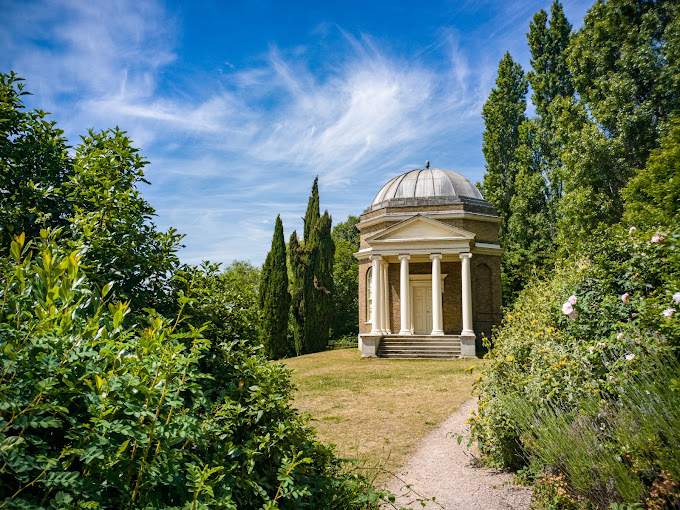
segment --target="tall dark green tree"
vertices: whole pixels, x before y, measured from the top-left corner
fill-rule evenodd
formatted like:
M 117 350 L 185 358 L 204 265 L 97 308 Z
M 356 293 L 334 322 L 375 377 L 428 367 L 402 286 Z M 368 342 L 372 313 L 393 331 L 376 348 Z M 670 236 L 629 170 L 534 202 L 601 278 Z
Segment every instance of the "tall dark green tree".
M 483 107 L 482 115 L 485 123 L 485 130 L 483 134 L 483 151 L 486 162 L 486 171 L 482 185 L 482 190 L 487 201 L 497 208 L 503 220 L 501 227 L 501 240 L 504 240 L 511 213 L 509 205 L 515 188 L 515 178 L 517 167 L 514 163 L 515 151 L 520 143 L 519 127 L 526 118 L 525 114 L 528 83 L 521 66 L 515 62 L 507 51 L 499 64 L 496 85 Z
M 553 234 L 545 175 L 542 170 L 542 163 L 539 153 L 535 150 L 538 127 L 533 118 L 520 125 L 520 137 L 521 143 L 515 153 L 515 164 L 517 168 L 515 179 L 515 192 L 511 198 L 509 206 L 511 213 L 504 242 L 505 253 L 502 260 L 503 303 L 507 306 L 511 305 L 519 292 L 526 284 L 531 274 L 535 271 L 541 272 L 550 266 L 554 250 Z
M 290 276 L 291 300 L 291 310 L 293 330 L 295 354 L 299 355 L 305 353 L 304 336 L 304 324 L 306 312 L 305 305 L 305 301 L 306 289 L 304 288 L 305 276 L 305 270 L 308 258 L 303 245 L 299 240 L 296 230 L 291 235 L 288 247 L 289 272 Z
M 315 344 L 317 351 L 324 350 L 328 344 L 333 314 L 334 292 L 333 276 L 335 248 L 332 236 L 332 217 L 325 211 L 319 219 L 316 226 L 318 230 L 318 256 L 314 265 L 313 284 L 317 303 L 318 325 L 319 329 Z
M 291 298 L 288 287 L 288 278 L 286 258 L 286 251 L 282 220 L 277 216 L 271 248 L 263 268 L 259 292 L 259 303 L 262 316 L 262 330 L 265 352 L 270 359 L 279 359 L 287 355 L 288 351 L 287 340 L 289 313 Z
M 542 9 L 534 15 L 528 35 L 532 68 L 526 75 L 532 89 L 532 101 L 536 108 L 536 116 L 523 122 L 519 130 L 520 143 L 514 154 L 514 163 L 516 167 L 514 188 L 509 205 L 509 215 L 504 243 L 506 254 L 503 261 L 504 304 L 510 305 L 533 271 L 542 272 L 549 268 L 553 259 L 556 215 L 556 202 L 562 194 L 560 147 L 553 134 L 557 109 L 555 105 L 555 99 L 573 96 L 573 86 L 566 56 L 571 26 L 564 15 L 561 3 L 556 0 L 552 5 L 549 26 L 547 13 Z
M 554 137 L 555 120 L 559 113 L 557 98 L 571 98 L 575 92 L 567 59 L 567 52 L 572 26 L 564 15 L 562 4 L 556 0 L 551 7 L 551 14 L 549 26 L 547 24 L 547 13 L 541 9 L 533 18 L 528 35 L 528 42 L 532 57 L 531 62 L 532 69 L 526 75 L 532 89 L 532 101 L 536 109 L 536 116 L 532 121 L 536 124 L 527 130 L 533 132 L 531 150 L 536 154 L 534 158 L 537 162 L 546 182 L 547 205 L 549 209 L 547 219 L 552 229 L 555 218 L 555 203 L 561 197 L 562 185 L 560 173 L 561 161 L 559 156 L 561 148 Z
M 294 320 L 295 346 L 297 355 L 320 351 L 326 348 L 328 342 L 332 315 L 334 246 L 331 234 L 332 220 L 326 210 L 321 217 L 319 210 L 318 177 L 313 185 L 304 220 L 305 239 L 300 243 L 294 231 L 289 246 L 289 258 L 293 277 L 292 286 L 292 307 Z
M 574 89 L 568 64 L 566 50 L 568 46 L 572 27 L 564 14 L 562 4 L 557 0 L 552 3 L 549 26 L 547 25 L 548 17 L 546 12 L 542 9 L 534 15 L 528 35 L 528 42 L 532 57 L 531 62 L 532 69 L 526 75 L 532 89 L 532 101 L 536 109 L 537 116 L 542 119 L 548 119 L 552 116 L 548 108 L 557 96 L 568 97 L 573 95 Z
M 308 205 L 304 219 L 303 235 L 305 240 L 309 239 L 311 231 L 320 219 L 320 208 L 318 186 L 318 176 L 314 179 L 310 197 L 309 198 Z

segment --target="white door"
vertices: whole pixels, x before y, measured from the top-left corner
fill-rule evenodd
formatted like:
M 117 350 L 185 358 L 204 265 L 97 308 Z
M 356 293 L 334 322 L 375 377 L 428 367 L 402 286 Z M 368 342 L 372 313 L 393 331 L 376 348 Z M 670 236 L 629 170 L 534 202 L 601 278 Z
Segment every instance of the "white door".
M 429 335 L 432 330 L 432 291 L 431 287 L 423 286 L 416 286 L 413 288 L 414 324 L 414 334 Z

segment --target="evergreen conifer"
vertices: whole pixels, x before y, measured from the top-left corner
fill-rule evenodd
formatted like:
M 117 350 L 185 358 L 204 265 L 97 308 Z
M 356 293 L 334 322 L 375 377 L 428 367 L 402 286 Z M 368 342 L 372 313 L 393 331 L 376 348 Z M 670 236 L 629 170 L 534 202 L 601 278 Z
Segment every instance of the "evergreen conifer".
M 267 356 L 271 359 L 279 359 L 287 355 L 288 351 L 287 340 L 289 313 L 291 298 L 288 287 L 288 277 L 286 259 L 286 250 L 282 222 L 279 215 L 277 216 L 271 248 L 266 260 L 263 270 L 259 296 L 262 315 L 263 340 Z
M 298 355 L 325 350 L 328 342 L 332 315 L 332 300 L 334 245 L 331 235 L 332 219 L 326 210 L 321 217 L 319 210 L 318 176 L 314 181 L 304 220 L 305 239 L 300 243 L 294 231 L 289 245 L 291 268 L 293 279 L 293 309 L 295 340 L 295 348 Z

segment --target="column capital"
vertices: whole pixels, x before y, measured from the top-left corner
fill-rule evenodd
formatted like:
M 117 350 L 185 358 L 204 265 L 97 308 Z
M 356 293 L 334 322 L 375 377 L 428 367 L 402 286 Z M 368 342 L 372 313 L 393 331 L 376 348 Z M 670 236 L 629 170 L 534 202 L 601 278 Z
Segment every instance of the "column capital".
M 430 259 L 433 260 L 436 258 L 440 260 L 442 259 L 442 254 L 440 253 L 432 253 L 434 254 L 430 254 Z
M 399 260 L 410 260 L 410 255 L 408 254 L 399 254 L 398 257 Z
M 460 253 L 459 255 L 460 259 L 471 259 L 472 257 L 472 253 L 466 252 L 464 253 Z
M 369 258 L 370 261 L 377 260 L 379 261 L 383 259 L 382 258 L 381 255 L 375 254 L 377 255 L 370 255 Z

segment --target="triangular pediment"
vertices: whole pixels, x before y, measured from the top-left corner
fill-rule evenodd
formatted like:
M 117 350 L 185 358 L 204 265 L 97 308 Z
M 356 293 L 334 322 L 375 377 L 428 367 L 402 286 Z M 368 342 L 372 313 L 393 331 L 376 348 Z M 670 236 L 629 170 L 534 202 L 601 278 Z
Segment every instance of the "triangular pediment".
M 417 215 L 413 217 L 396 224 L 365 239 L 369 244 L 378 243 L 393 243 L 416 242 L 439 241 L 468 241 L 475 238 L 475 234 L 460 228 L 421 215 Z

